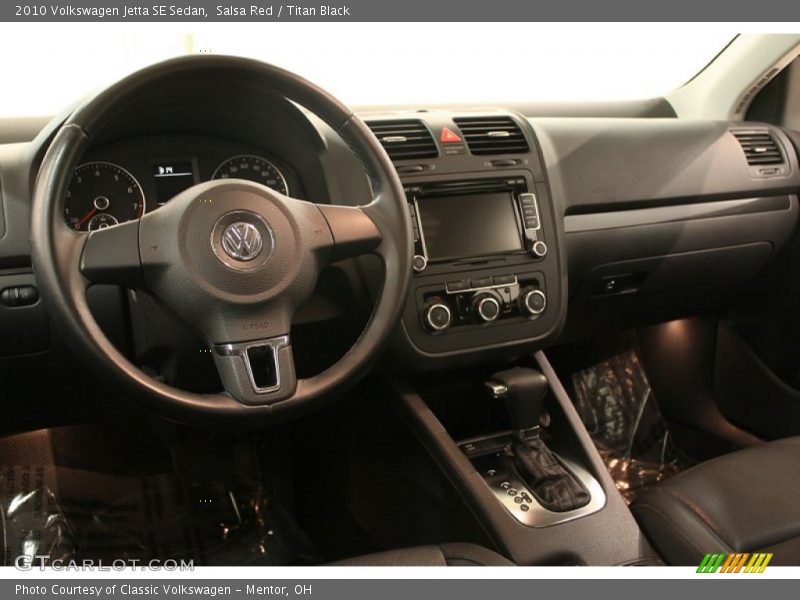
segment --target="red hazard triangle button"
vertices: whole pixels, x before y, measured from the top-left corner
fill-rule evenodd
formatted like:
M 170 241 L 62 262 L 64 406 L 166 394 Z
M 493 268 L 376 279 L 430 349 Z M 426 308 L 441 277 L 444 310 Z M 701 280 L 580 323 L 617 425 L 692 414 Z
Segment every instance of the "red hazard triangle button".
M 461 137 L 448 128 L 444 127 L 441 133 L 440 139 L 442 143 L 454 143 L 462 141 Z

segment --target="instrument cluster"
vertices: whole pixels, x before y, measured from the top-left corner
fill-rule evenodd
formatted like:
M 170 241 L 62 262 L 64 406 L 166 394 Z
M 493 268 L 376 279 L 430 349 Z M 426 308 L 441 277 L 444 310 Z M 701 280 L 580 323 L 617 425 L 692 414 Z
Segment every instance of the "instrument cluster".
M 74 172 L 64 201 L 64 213 L 67 224 L 76 231 L 92 231 L 136 219 L 161 206 L 184 190 L 201 182 L 216 179 L 244 179 L 267 186 L 283 195 L 301 197 L 301 189 L 294 171 L 286 164 L 266 151 L 220 140 L 193 138 L 159 138 L 130 141 L 90 151 Z

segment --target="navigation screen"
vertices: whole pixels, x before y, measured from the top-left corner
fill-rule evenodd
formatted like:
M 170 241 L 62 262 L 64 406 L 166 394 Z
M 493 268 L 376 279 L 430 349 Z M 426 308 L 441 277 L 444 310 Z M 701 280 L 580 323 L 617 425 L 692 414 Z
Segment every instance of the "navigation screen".
M 422 197 L 417 200 L 429 261 L 442 261 L 521 251 L 523 247 L 520 235 L 513 198 L 511 192 L 453 196 Z

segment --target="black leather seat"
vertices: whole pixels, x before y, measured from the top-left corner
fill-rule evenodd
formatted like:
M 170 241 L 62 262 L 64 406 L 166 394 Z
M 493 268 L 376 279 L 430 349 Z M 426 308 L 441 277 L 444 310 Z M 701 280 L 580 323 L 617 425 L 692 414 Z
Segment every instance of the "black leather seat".
M 639 496 L 631 508 L 645 534 L 667 563 L 674 565 L 698 565 L 706 553 L 721 552 L 766 552 L 775 554 L 770 564 L 800 565 L 800 436 L 764 444 L 726 455 L 701 464 L 661 483 Z
M 478 545 L 461 543 L 423 546 L 393 550 L 347 559 L 332 564 L 336 566 L 515 566 L 512 562 L 497 553 Z

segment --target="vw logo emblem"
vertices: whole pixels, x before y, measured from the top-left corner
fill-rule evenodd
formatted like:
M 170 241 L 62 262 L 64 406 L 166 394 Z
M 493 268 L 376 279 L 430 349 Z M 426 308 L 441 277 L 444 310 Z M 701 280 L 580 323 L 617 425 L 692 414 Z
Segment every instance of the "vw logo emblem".
M 228 225 L 224 231 L 221 240 L 223 249 L 231 258 L 242 261 L 249 261 L 257 257 L 261 252 L 263 246 L 263 242 L 261 234 L 257 228 L 253 224 L 246 222 L 240 221 Z
M 231 269 L 239 271 L 252 271 L 260 268 L 268 261 L 275 249 L 275 236 L 271 227 L 259 214 L 245 210 L 235 210 L 222 215 L 213 226 L 210 238 L 211 249 L 222 264 Z

